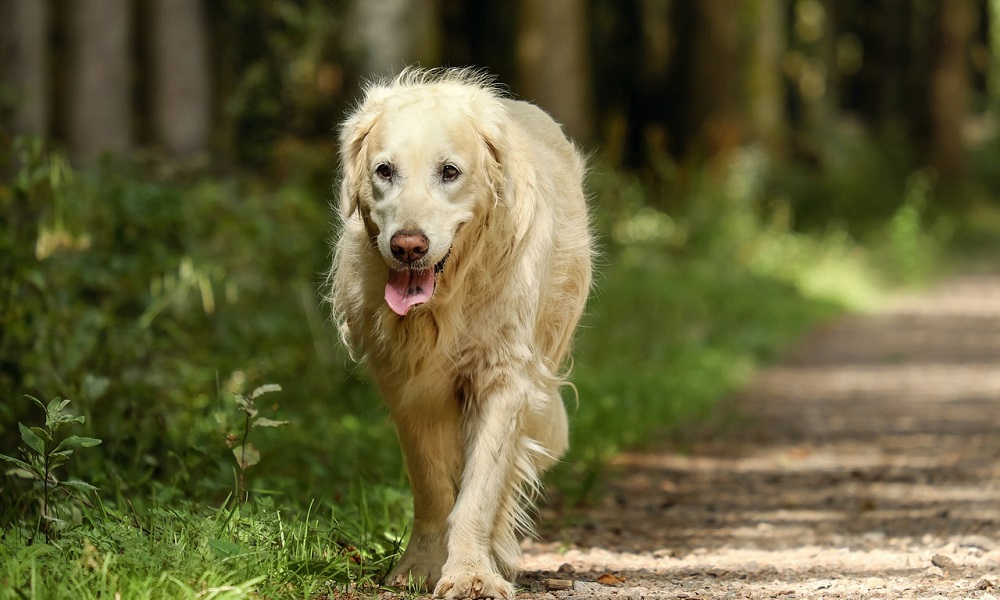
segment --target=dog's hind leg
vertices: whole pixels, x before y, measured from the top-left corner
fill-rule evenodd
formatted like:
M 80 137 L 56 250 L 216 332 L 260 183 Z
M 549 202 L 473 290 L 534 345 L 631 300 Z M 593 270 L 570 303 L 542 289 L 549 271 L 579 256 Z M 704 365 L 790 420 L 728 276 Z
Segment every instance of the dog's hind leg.
M 389 576 L 388 583 L 401 587 L 415 584 L 427 590 L 433 590 L 441 575 L 441 571 L 447 557 L 447 519 L 454 506 L 462 462 L 462 442 L 461 415 L 457 405 L 446 405 L 439 400 L 431 404 L 422 403 L 393 408 L 391 412 L 403 451 L 414 502 L 414 519 L 411 538 L 400 561 Z

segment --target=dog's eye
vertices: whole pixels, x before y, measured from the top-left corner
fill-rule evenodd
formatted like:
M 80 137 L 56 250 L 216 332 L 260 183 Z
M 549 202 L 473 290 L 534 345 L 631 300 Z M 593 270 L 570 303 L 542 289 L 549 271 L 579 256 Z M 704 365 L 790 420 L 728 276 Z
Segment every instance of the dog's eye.
M 459 169 L 455 165 L 447 164 L 442 167 L 441 176 L 444 181 L 454 181 L 459 177 L 460 173 Z
M 391 179 L 394 173 L 392 166 L 386 163 L 381 163 L 375 167 L 375 171 L 379 178 L 386 180 Z

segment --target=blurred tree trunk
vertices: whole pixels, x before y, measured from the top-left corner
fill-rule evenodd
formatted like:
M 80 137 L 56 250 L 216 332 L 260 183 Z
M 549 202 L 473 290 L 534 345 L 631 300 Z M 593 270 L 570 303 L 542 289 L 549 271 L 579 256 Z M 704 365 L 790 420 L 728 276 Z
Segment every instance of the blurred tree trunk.
M 629 124 L 634 128 L 640 126 L 641 138 L 632 140 L 632 145 L 641 145 L 637 153 L 640 157 L 647 154 L 650 159 L 663 161 L 669 152 L 670 141 L 663 113 L 669 104 L 669 83 L 672 72 L 677 38 L 673 30 L 674 0 L 639 0 L 639 24 L 641 28 L 641 76 L 636 84 L 637 94 L 630 119 L 641 119 L 640 124 Z
M 68 57 L 70 64 L 68 71 L 67 135 L 75 153 L 86 159 L 92 159 L 107 151 L 125 151 L 132 145 L 132 108 L 130 63 L 131 53 L 131 0 L 73 0 L 65 3 L 68 20 Z
M 739 18 L 741 4 L 740 0 L 700 0 L 691 3 L 693 9 L 688 87 L 689 91 L 686 114 L 688 146 L 710 157 L 722 154 L 741 143 L 743 135 L 740 107 L 742 98 L 740 77 L 743 57 L 741 53 Z
M 1000 112 L 1000 0 L 987 0 L 988 6 L 988 44 L 991 57 L 987 80 L 990 103 L 990 107 L 994 114 Z
M 590 84 L 590 62 L 587 44 L 588 32 L 587 3 L 583 0 L 521 0 L 519 4 L 520 17 L 516 52 L 520 87 L 523 96 L 551 113 L 556 120 L 562 123 L 567 133 L 582 145 L 591 142 L 593 127 L 592 94 Z
M 47 57 L 49 16 L 49 6 L 47 0 L 0 0 L 0 82 L 13 88 L 15 105 L 9 127 L 10 132 L 43 135 L 48 134 L 49 88 L 49 73 Z
M 365 77 L 382 76 L 401 71 L 405 66 L 417 63 L 427 66 L 433 66 L 439 63 L 441 50 L 440 15 L 437 0 L 353 0 L 350 20 L 355 37 L 352 43 L 358 55 L 360 66 Z
M 750 136 L 757 141 L 771 154 L 783 154 L 787 134 L 786 111 L 786 96 L 782 65 L 786 44 L 785 38 L 787 2 L 783 0 L 751 0 L 746 7 L 750 14 L 745 26 L 752 37 L 751 48 L 746 66 L 747 122 Z
M 975 19 L 974 7 L 971 0 L 938 0 L 933 43 L 936 51 L 930 67 L 928 100 L 929 130 L 927 157 L 928 164 L 944 179 L 960 179 L 965 173 L 964 148 L 961 135 L 963 122 L 967 113 L 970 87 L 970 73 L 968 56 Z
M 171 155 L 182 156 L 206 150 L 210 132 L 211 98 L 207 31 L 202 0 L 151 0 L 148 5 L 148 24 L 151 44 L 150 48 L 153 125 L 155 138 Z

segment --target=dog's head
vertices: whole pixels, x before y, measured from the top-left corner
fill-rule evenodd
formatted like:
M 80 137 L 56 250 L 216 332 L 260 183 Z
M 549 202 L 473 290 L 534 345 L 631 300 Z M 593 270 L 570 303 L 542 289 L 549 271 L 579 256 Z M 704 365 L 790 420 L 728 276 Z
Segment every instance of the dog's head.
M 369 237 L 388 268 L 385 298 L 391 310 L 404 316 L 411 307 L 429 301 L 465 224 L 479 218 L 499 200 L 501 179 L 499 146 L 506 112 L 496 92 L 477 74 L 466 71 L 407 71 L 393 81 L 370 86 L 356 111 L 344 123 L 340 132 L 343 179 L 340 194 L 340 208 L 343 219 L 362 218 Z

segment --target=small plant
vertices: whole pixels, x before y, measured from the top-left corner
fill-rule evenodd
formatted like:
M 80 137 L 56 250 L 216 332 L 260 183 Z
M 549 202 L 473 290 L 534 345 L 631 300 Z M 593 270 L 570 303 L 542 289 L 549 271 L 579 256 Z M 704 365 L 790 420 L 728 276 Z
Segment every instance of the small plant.
M 249 493 L 246 487 L 246 470 L 260 461 L 260 453 L 248 440 L 251 429 L 258 427 L 276 427 L 284 425 L 289 422 L 269 419 L 258 415 L 258 410 L 255 403 L 258 398 L 267 393 L 281 391 L 281 386 L 276 384 L 268 384 L 258 387 L 248 396 L 233 392 L 234 399 L 239 409 L 245 413 L 244 429 L 241 437 L 235 434 L 229 434 L 226 438 L 227 445 L 231 448 L 237 463 L 239 470 L 237 489 L 237 497 L 242 504 L 248 500 Z
M 61 492 L 71 497 L 75 494 L 85 494 L 97 491 L 95 486 L 80 480 L 60 481 L 55 474 L 56 469 L 66 463 L 76 449 L 95 446 L 103 442 L 99 439 L 69 435 L 57 441 L 57 435 L 60 429 L 74 423 L 83 424 L 86 417 L 69 414 L 65 409 L 71 400 L 55 398 L 46 405 L 34 397 L 26 396 L 45 411 L 45 427 L 30 427 L 18 422 L 22 441 L 27 445 L 21 449 L 23 460 L 0 454 L 0 459 L 15 465 L 6 473 L 34 481 L 32 487 L 33 494 L 40 504 L 40 511 L 36 528 L 36 536 L 40 529 L 47 541 L 51 539 L 63 521 L 56 516 L 52 499 L 54 492 Z

